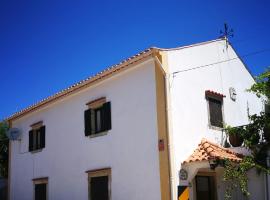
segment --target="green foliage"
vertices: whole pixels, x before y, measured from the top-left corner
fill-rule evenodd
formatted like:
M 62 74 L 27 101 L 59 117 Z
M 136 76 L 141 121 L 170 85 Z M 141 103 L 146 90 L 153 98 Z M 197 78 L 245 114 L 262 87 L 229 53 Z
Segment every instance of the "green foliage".
M 269 102 L 270 98 L 270 70 L 269 67 L 266 71 L 257 77 L 256 78 L 256 83 L 252 85 L 252 87 L 247 90 L 254 93 L 259 97 L 266 97 L 266 101 Z
M 226 128 L 225 129 L 227 134 L 230 135 L 238 135 L 242 136 L 243 135 L 243 131 L 242 127 L 236 127 L 226 126 Z
M 243 194 L 243 195 L 248 196 L 251 194 L 248 191 L 248 183 L 247 172 L 250 168 L 254 167 L 254 162 L 252 157 L 246 157 L 238 164 L 236 164 L 228 160 L 225 161 L 225 166 L 224 166 L 226 170 L 224 172 L 223 180 L 226 181 L 227 181 L 228 185 L 226 189 L 225 198 L 226 199 L 231 199 L 233 190 L 237 188 L 240 188 Z
M 232 127 L 228 126 L 224 129 L 228 135 L 238 135 L 242 138 L 244 142 L 244 146 L 250 150 L 251 154 L 252 155 L 244 157 L 240 163 L 236 164 L 226 160 L 224 165 L 225 169 L 223 178 L 228 184 L 226 190 L 225 199 L 232 199 L 232 192 L 234 189 L 239 187 L 245 196 L 249 196 L 250 194 L 248 190 L 248 181 L 247 174 L 248 170 L 252 168 L 256 168 L 258 172 L 263 171 L 267 173 L 270 173 L 269 169 L 266 162 L 267 152 L 270 146 L 269 140 L 270 136 L 270 114 L 263 112 L 259 115 L 254 114 L 248 117 L 250 122 L 248 125 L 237 127 Z M 248 91 L 255 93 L 258 97 L 263 98 L 266 104 L 270 104 L 270 73 L 269 69 L 258 77 L 256 79 L 257 81 Z
M 3 177 L 7 178 L 8 176 L 8 151 L 9 141 L 5 133 L 8 129 L 8 124 L 5 122 L 0 122 L 0 177 Z

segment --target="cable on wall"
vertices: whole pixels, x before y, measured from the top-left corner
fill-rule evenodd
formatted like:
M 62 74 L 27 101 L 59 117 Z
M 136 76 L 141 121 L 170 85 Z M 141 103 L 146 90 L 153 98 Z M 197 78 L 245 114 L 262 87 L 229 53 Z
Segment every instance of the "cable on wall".
M 190 68 L 183 70 L 176 71 L 172 73 L 173 75 L 174 78 L 176 74 L 189 71 L 198 69 L 207 67 L 215 65 L 222 63 L 228 62 L 231 61 L 238 59 L 242 59 L 242 58 L 251 56 L 259 54 L 270 51 L 270 49 L 264 49 L 262 50 L 253 52 L 246 54 L 242 56 L 238 56 L 230 59 L 220 61 L 199 66 Z

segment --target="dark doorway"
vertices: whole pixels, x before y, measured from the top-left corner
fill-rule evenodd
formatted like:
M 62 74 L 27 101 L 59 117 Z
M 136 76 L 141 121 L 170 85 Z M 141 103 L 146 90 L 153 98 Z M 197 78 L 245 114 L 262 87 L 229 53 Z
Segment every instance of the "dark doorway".
M 42 183 L 40 184 L 35 184 L 35 200 L 45 200 L 47 199 L 46 195 L 47 197 L 47 185 L 46 183 Z
M 214 177 L 212 176 L 196 176 L 196 192 L 197 200 L 215 200 L 215 186 Z
M 98 177 L 93 177 L 91 178 L 90 189 L 90 200 L 109 200 L 108 182 L 108 176 L 102 176 Z

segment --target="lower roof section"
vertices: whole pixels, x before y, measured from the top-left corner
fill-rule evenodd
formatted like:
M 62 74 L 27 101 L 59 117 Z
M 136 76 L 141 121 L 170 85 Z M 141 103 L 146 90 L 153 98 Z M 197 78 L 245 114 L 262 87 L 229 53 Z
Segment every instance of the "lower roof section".
M 243 156 L 242 154 L 239 154 L 232 151 L 227 148 L 221 147 L 220 145 L 213 143 L 208 140 L 204 138 L 203 138 L 198 146 L 194 151 L 183 163 L 184 164 L 195 162 L 206 161 L 214 159 L 218 159 L 222 160 L 223 159 L 227 159 L 234 162 L 239 162 L 242 160 Z

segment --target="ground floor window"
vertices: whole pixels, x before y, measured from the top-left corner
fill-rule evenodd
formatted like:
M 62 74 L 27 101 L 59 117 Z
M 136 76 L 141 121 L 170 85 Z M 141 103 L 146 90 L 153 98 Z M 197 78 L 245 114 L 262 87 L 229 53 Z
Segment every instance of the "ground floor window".
M 34 187 L 34 199 L 37 200 L 47 200 L 47 192 L 48 178 L 40 178 L 36 179 L 33 179 Z
M 110 195 L 111 197 L 110 191 L 111 185 L 110 187 L 111 179 L 111 170 L 110 168 L 106 168 L 106 169 L 95 170 L 87 171 L 88 175 L 88 180 L 89 196 L 89 200 L 110 200 Z

